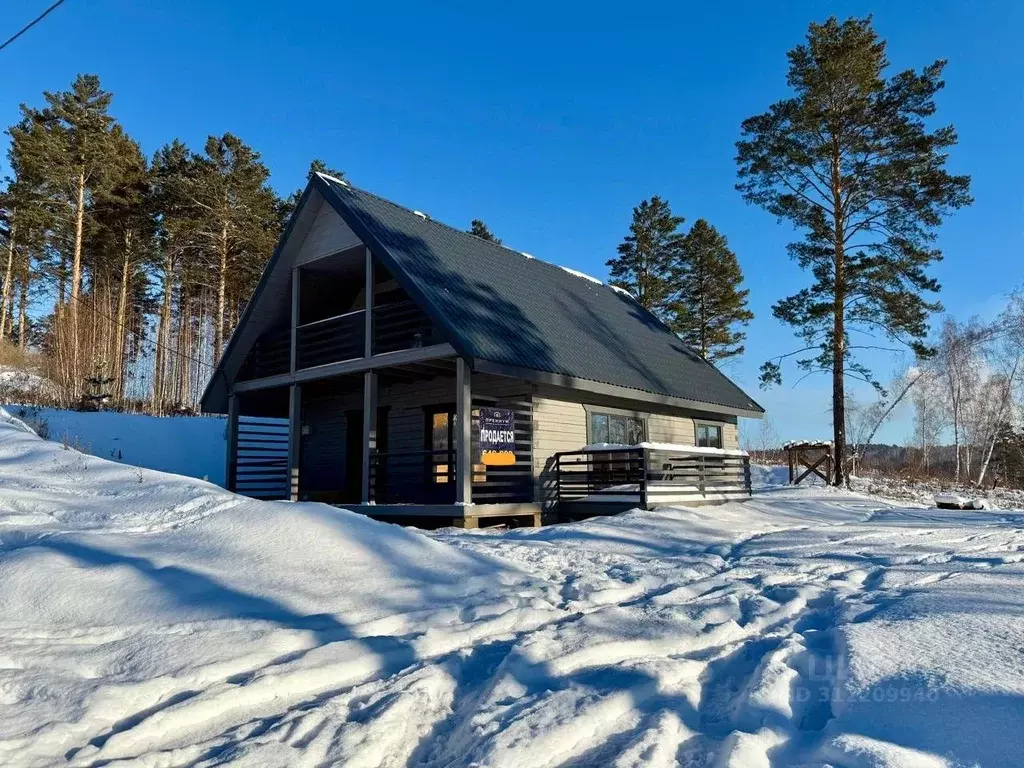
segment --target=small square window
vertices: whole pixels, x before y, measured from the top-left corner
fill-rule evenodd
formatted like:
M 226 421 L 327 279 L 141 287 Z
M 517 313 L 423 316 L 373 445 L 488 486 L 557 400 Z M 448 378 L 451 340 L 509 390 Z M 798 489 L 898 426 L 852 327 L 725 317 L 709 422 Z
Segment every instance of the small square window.
M 716 448 L 720 449 L 723 447 L 722 432 L 722 426 L 705 424 L 700 424 L 697 428 L 697 443 L 698 447 Z

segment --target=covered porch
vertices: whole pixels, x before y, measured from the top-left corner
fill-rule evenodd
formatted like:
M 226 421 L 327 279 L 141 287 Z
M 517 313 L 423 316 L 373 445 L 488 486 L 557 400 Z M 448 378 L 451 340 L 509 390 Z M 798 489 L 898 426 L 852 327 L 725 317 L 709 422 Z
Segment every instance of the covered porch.
M 413 300 L 366 248 L 358 247 L 292 270 L 290 323 L 284 327 L 270 325 L 252 347 L 228 396 L 228 484 L 231 489 L 265 498 L 324 501 L 373 516 L 475 526 L 500 517 L 539 525 L 541 508 L 532 499 L 530 387 L 523 380 L 473 372 Z M 491 466 L 482 461 L 479 430 L 480 408 L 499 408 L 514 421 L 515 459 L 505 466 Z

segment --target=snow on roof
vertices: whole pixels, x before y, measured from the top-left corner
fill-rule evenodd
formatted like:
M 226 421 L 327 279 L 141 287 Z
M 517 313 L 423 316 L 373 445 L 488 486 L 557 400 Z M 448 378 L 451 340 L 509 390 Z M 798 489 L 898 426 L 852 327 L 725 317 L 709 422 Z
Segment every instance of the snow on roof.
M 825 440 L 793 440 L 786 443 L 782 446 L 784 450 L 801 447 L 815 448 L 818 447 L 823 448 L 832 446 L 832 442 Z
M 337 178 L 328 174 L 320 172 L 317 172 L 317 175 L 323 179 L 339 184 L 343 186 L 348 187 L 349 183 L 342 179 Z
M 429 219 L 429 216 L 425 213 L 418 210 L 413 210 L 413 213 L 418 216 L 424 219 Z
M 580 271 L 564 266 L 558 265 L 560 269 L 573 275 L 599 285 L 604 285 L 604 283 L 600 280 Z
M 609 285 L 610 288 L 616 292 L 636 301 L 636 297 L 628 291 L 618 286 L 614 285 Z
M 520 252 L 521 254 L 522 255 L 529 259 L 535 259 L 535 257 L 529 253 L 525 252 Z

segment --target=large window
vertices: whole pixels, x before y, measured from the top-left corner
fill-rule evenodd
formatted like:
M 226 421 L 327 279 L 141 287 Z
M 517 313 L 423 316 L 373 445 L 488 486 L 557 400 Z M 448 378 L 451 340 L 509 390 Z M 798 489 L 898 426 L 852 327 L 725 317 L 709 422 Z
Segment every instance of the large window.
M 722 429 L 721 425 L 703 424 L 697 424 L 697 443 L 698 447 L 718 448 L 723 448 Z
M 645 441 L 646 437 L 645 420 L 640 416 L 591 411 L 589 417 L 588 442 L 592 444 L 614 444 L 635 445 Z

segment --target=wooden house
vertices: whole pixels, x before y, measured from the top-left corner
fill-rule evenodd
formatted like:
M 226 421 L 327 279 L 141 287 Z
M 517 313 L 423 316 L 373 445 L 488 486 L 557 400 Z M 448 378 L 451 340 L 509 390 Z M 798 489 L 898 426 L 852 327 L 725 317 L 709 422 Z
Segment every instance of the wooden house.
M 203 411 L 228 414 L 228 486 L 259 497 L 322 500 L 379 517 L 438 517 L 475 527 L 482 518 L 527 517 L 537 523 L 549 511 L 578 514 L 677 501 L 697 503 L 749 493 L 749 469 L 737 446 L 737 417 L 761 418 L 763 409 L 626 293 L 582 275 L 460 231 L 326 175 L 312 178 L 202 397 Z

